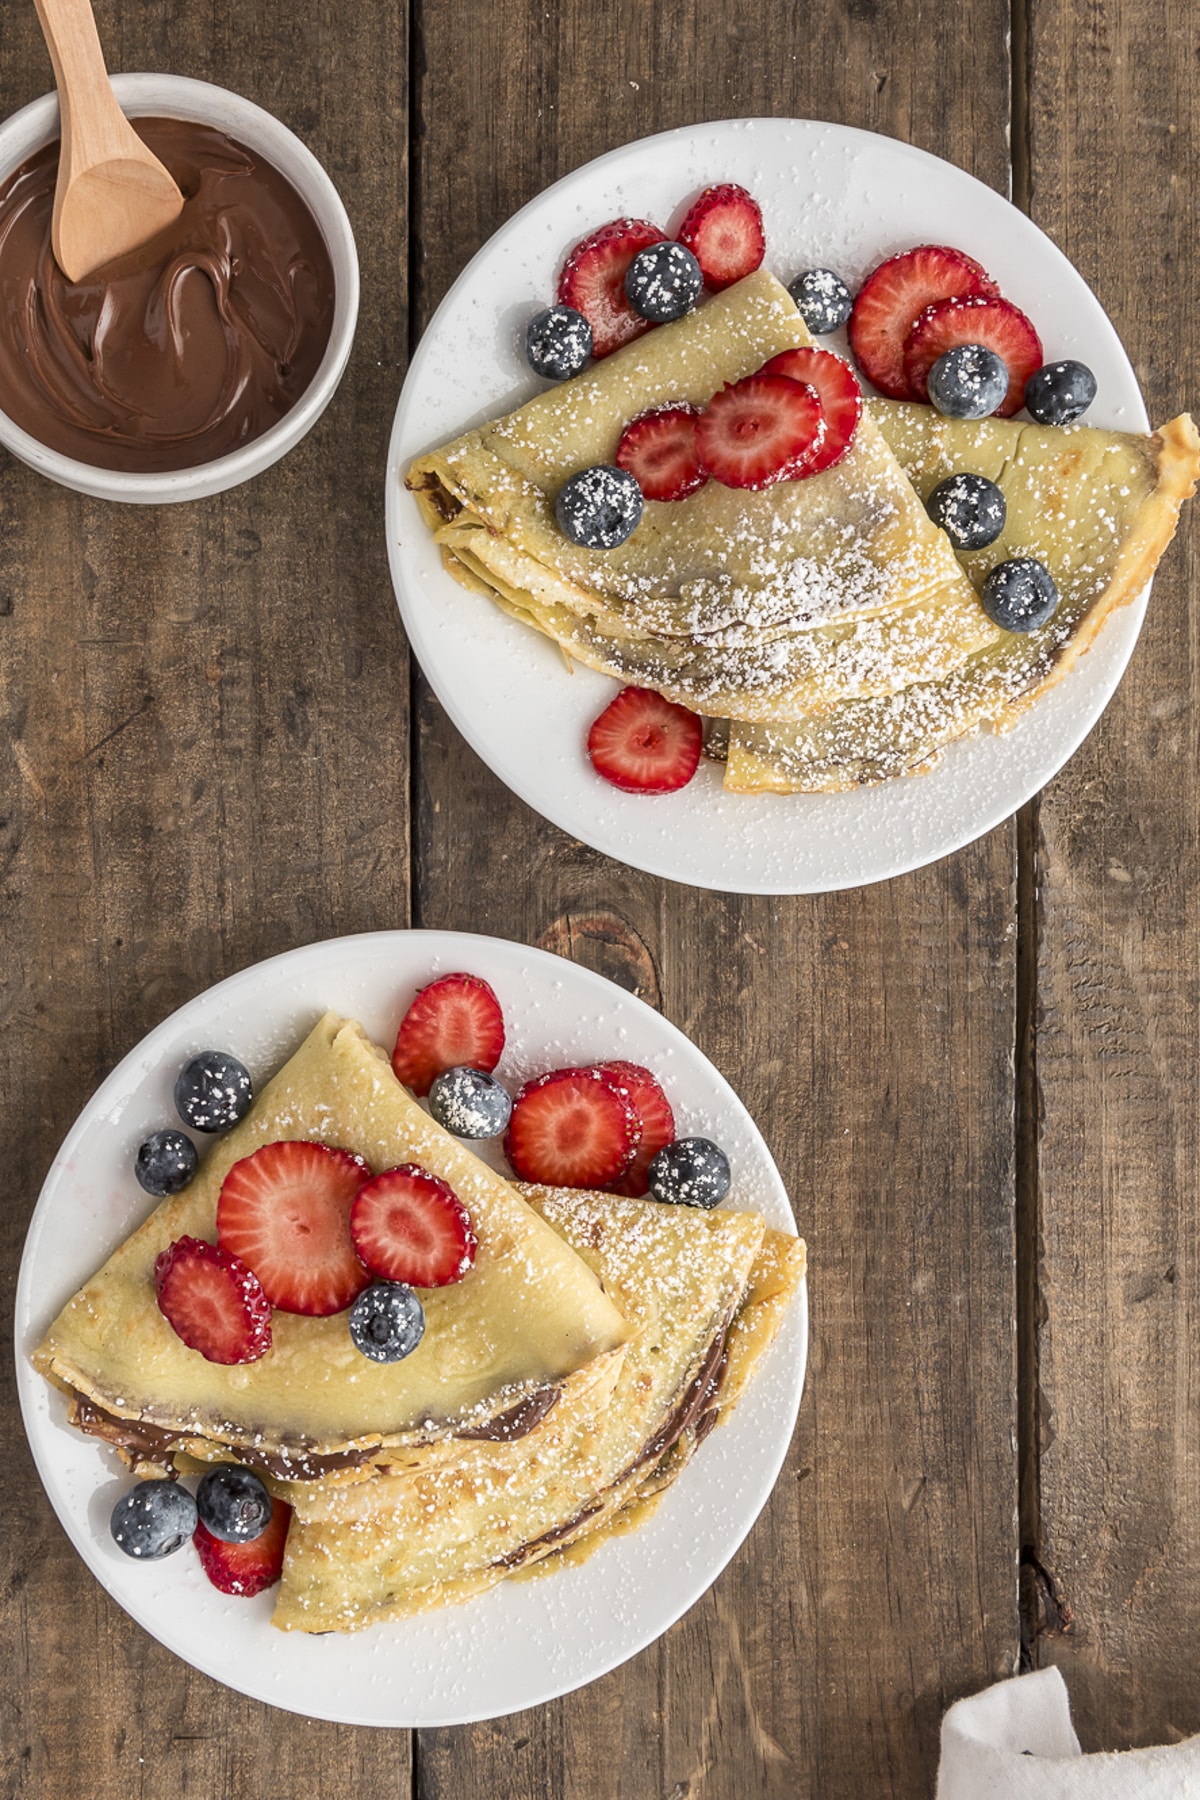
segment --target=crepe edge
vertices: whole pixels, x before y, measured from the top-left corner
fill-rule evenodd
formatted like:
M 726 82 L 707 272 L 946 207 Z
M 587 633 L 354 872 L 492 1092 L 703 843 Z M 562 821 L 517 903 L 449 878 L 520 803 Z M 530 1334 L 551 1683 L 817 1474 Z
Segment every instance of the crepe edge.
M 138 1238 L 161 1228 L 165 1216 L 175 1236 L 189 1214 L 193 1185 L 209 1162 L 207 1156 L 192 1183 L 152 1208 L 57 1312 L 30 1359 L 35 1370 L 68 1397 L 70 1426 L 109 1443 L 128 1466 L 142 1474 L 170 1473 L 176 1452 L 203 1461 L 225 1460 L 234 1452 L 253 1467 L 280 1461 L 300 1470 L 309 1462 L 333 1459 L 347 1464 L 396 1458 L 399 1453 L 425 1453 L 460 1440 L 464 1429 L 478 1429 L 539 1395 L 563 1392 L 599 1358 L 621 1348 L 629 1336 L 628 1323 L 606 1295 L 602 1297 L 621 1330 L 597 1339 L 589 1356 L 574 1368 L 503 1384 L 485 1398 L 437 1420 L 382 1433 L 366 1432 L 324 1441 L 302 1433 L 237 1426 L 234 1421 L 217 1417 L 156 1416 L 153 1406 L 132 1406 L 102 1383 L 101 1372 L 89 1372 L 73 1361 L 56 1337 L 61 1325 L 113 1259 Z M 329 1052 L 346 1033 L 394 1079 L 389 1058 L 360 1023 L 327 1007 L 265 1084 L 259 1099 L 264 1101 L 275 1083 L 315 1041 Z M 545 1225 L 512 1182 L 481 1162 L 485 1174 L 502 1185 L 521 1225 L 528 1219 L 540 1232 Z M 80 1401 L 105 1416 L 92 1431 L 77 1421 Z M 168 1438 L 141 1454 L 136 1443 L 121 1443 L 121 1432 L 126 1437 Z
M 798 783 L 790 780 L 776 766 L 752 751 L 740 750 L 741 765 L 751 778 L 738 779 L 735 764 L 727 765 L 724 789 L 737 794 L 843 792 L 928 773 L 939 764 L 944 746 L 987 726 L 1000 735 L 1012 729 L 1043 694 L 1051 690 L 1092 646 L 1112 613 L 1137 599 L 1150 581 L 1175 534 L 1183 501 L 1193 496 L 1200 478 L 1200 434 L 1190 414 L 1184 412 L 1150 435 L 1150 442 L 1159 444 L 1158 481 L 1146 501 L 1137 527 L 1122 546 L 1110 583 L 1086 610 L 1073 634 L 1055 651 L 1043 677 L 999 711 L 987 711 L 962 730 L 947 737 L 906 769 L 841 777 L 834 774 L 827 781 Z
M 700 1356 L 685 1390 L 700 1383 L 698 1403 L 671 1444 L 643 1470 L 635 1466 L 575 1519 L 523 1547 L 521 1557 L 502 1569 L 492 1566 L 406 1593 L 404 1599 L 374 1607 L 368 1613 L 331 1624 L 329 1612 L 312 1618 L 282 1590 L 271 1621 L 280 1629 L 311 1634 L 332 1630 L 355 1631 L 419 1615 L 446 1605 L 463 1605 L 506 1580 L 526 1580 L 553 1573 L 564 1565 L 583 1563 L 613 1536 L 627 1534 L 644 1524 L 713 1428 L 729 1418 L 779 1331 L 806 1275 L 807 1253 L 804 1239 L 766 1227 L 766 1223 L 739 1303 L 718 1325 L 717 1333 Z M 708 1394 L 713 1378 L 703 1374 L 716 1342 L 720 1344 L 716 1393 Z

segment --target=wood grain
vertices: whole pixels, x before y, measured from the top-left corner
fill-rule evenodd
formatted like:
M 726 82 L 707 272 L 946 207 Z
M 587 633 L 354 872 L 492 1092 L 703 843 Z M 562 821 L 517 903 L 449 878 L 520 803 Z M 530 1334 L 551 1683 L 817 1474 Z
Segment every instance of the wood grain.
M 341 188 L 359 238 L 365 301 L 349 375 L 325 417 L 291 457 L 247 487 L 192 507 L 119 508 L 69 495 L 5 456 L 0 469 L 0 929 L 4 945 L 0 1048 L 8 1202 L 2 1225 L 6 1301 L 11 1299 L 24 1229 L 49 1161 L 78 1109 L 113 1063 L 174 1007 L 223 976 L 279 949 L 346 931 L 405 923 L 409 904 L 406 656 L 388 581 L 379 516 L 387 426 L 406 351 L 407 44 L 403 11 L 324 14 L 317 8 L 216 10 L 131 3 L 99 11 L 111 65 L 206 75 L 268 106 L 305 137 Z M 63 1800 L 190 1794 L 206 1796 L 391 1793 L 408 1788 L 408 1736 L 315 1725 L 248 1701 L 190 1670 L 141 1633 L 84 1571 L 41 1493 L 19 1425 L 10 1363 L 0 1377 L 8 1472 L 0 1494 L 0 1639 L 5 1668 L 0 1793 Z M 50 86 L 50 71 L 32 10 L 15 8 L 3 31 L 0 98 L 6 110 Z
M 174 69 L 232 86 L 284 117 L 321 156 L 347 200 L 363 257 L 364 309 L 347 382 L 309 440 L 251 487 L 187 509 L 120 510 L 66 495 L 6 458 L 0 474 L 0 1074 L 10 1200 L 1 1228 L 6 1299 L 38 1184 L 79 1106 L 113 1063 L 176 1004 L 259 956 L 339 932 L 418 921 L 541 942 L 640 993 L 691 1034 L 738 1087 L 778 1158 L 812 1253 L 810 1384 L 790 1460 L 766 1514 L 715 1589 L 655 1647 L 589 1689 L 533 1713 L 457 1731 L 408 1734 L 346 1730 L 270 1711 L 190 1671 L 137 1630 L 82 1569 L 43 1497 L 20 1431 L 11 1368 L 0 1373 L 9 1477 L 0 1489 L 0 1794 L 46 1800 L 378 1793 L 432 1800 L 754 1800 L 928 1795 L 942 1707 L 1017 1664 L 1014 1282 L 1014 1054 L 1018 915 L 1027 934 L 1026 1171 L 1027 1624 L 1043 1626 L 1032 1655 L 1064 1666 L 1088 1746 L 1161 1740 L 1200 1728 L 1192 1654 L 1200 1608 L 1197 1202 L 1197 634 L 1187 606 L 1198 541 L 1190 524 L 1167 562 L 1131 672 L 1099 730 L 1026 817 L 1020 909 L 1013 826 L 927 871 L 862 893 L 769 902 L 698 893 L 622 868 L 556 832 L 505 791 L 458 738 L 418 676 L 410 718 L 406 653 L 386 576 L 379 506 L 387 431 L 409 344 L 471 252 L 545 184 L 613 145 L 689 120 L 760 113 L 826 117 L 912 139 L 1005 189 L 1011 102 L 1018 195 L 1078 264 L 1122 330 L 1156 418 L 1185 405 L 1200 359 L 1189 281 L 1198 180 L 1197 21 L 1182 0 L 985 0 L 917 12 L 901 0 L 819 0 L 801 16 L 778 0 L 739 12 L 711 0 L 446 6 L 414 0 L 412 45 L 404 8 L 205 10 L 108 0 L 99 17 L 111 67 Z M 32 12 L 16 11 L 0 37 L 0 108 L 11 111 L 51 83 Z M 417 204 L 408 234 L 410 87 Z M 1005 88 L 1012 22 L 1019 87 Z
M 918 1796 L 930 1792 L 939 1714 L 946 1701 L 1017 1665 L 1013 1241 L 1014 830 L 1007 827 L 935 869 L 864 893 L 771 902 L 697 893 L 621 868 L 539 821 L 485 770 L 418 685 L 416 908 L 422 924 L 490 931 L 558 948 L 651 997 L 710 1054 L 742 1094 L 779 1160 L 812 1254 L 813 1333 L 810 1384 L 793 1453 L 766 1515 L 712 1593 L 656 1646 L 594 1686 L 542 1710 L 475 1728 L 420 1734 L 416 1789 L 422 1800 L 553 1795 L 569 1800 L 742 1800 L 748 1796 Z M 462 53 L 494 37 L 495 12 L 470 0 L 455 9 L 422 8 L 416 197 L 418 324 L 467 258 L 515 208 L 558 176 L 615 144 L 678 123 L 747 113 L 829 117 L 910 138 L 1006 186 L 1006 8 L 935 9 L 914 39 L 911 8 L 867 0 L 795 10 L 773 3 L 739 13 L 708 0 L 679 0 L 667 7 L 514 4 L 505 10 L 503 55 Z M 981 58 L 1001 79 L 975 80 Z
M 1070 1629 L 1040 1640 L 1039 1658 L 1063 1666 L 1086 1748 L 1166 1741 L 1200 1729 L 1200 1692 L 1194 1654 L 1200 1605 L 1200 1523 L 1195 1502 L 1200 1456 L 1197 1155 L 1200 1128 L 1197 1002 L 1200 997 L 1197 741 L 1196 519 L 1193 511 L 1157 579 L 1143 636 L 1121 690 L 1093 736 L 1041 798 L 1037 818 L 1038 952 L 1037 1078 L 1040 1089 L 1040 1483 L 1037 1554 Z M 1123 336 L 1156 423 L 1194 402 L 1200 380 L 1200 336 L 1192 291 L 1200 113 L 1200 34 L 1195 10 L 1181 3 L 1077 6 L 1034 0 L 1029 13 L 1031 198 L 1033 215 L 1083 271 Z

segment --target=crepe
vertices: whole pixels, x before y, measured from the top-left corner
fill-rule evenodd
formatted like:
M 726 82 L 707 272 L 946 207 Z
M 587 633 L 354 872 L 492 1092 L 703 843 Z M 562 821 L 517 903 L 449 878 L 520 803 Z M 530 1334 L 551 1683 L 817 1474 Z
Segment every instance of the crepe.
M 713 1404 L 695 1417 L 661 1458 L 648 1469 L 620 1510 L 607 1512 L 591 1529 L 586 1527 L 570 1543 L 521 1572 L 533 1575 L 552 1574 L 559 1562 L 581 1563 L 612 1536 L 624 1535 L 641 1528 L 713 1427 L 729 1417 L 752 1377 L 755 1367 L 774 1339 L 805 1274 L 806 1248 L 802 1240 L 768 1228 L 727 1340 L 725 1364 Z
M 632 1507 L 673 1479 L 724 1408 L 732 1405 L 774 1334 L 804 1273 L 804 1246 L 797 1240 L 766 1230 L 760 1217 L 723 1210 L 711 1212 L 573 1190 L 524 1189 L 528 1200 L 596 1272 L 634 1328 L 610 1402 L 600 1410 L 565 1402 L 520 1445 L 479 1444 L 449 1467 L 412 1474 L 381 1471 L 359 1487 L 339 1491 L 324 1484 L 280 1490 L 295 1504 L 274 1622 L 286 1630 L 349 1630 L 472 1597 L 514 1573 L 629 1523 Z
M 819 476 L 753 493 L 713 482 L 678 503 L 647 502 L 641 523 L 625 544 L 607 552 L 579 548 L 567 540 L 554 521 L 553 498 L 567 477 L 582 467 L 613 460 L 623 430 L 634 416 L 659 404 L 685 401 L 702 406 L 722 384 L 747 376 L 780 351 L 812 342 L 789 294 L 762 269 L 671 324 L 660 327 L 508 416 L 415 461 L 407 478 L 452 575 L 557 641 L 572 657 L 609 674 L 646 685 L 706 714 L 759 721 L 788 719 L 851 695 L 880 695 L 939 673 L 998 639 L 943 535 L 930 521 L 872 419 L 864 417 L 847 456 Z
M 135 1466 L 167 1468 L 178 1451 L 203 1459 L 230 1455 L 264 1472 L 304 1479 L 359 1476 L 382 1458 L 420 1464 L 456 1455 L 474 1436 L 520 1438 L 576 1391 L 596 1405 L 613 1386 L 630 1328 L 589 1267 L 500 1176 L 437 1125 L 396 1080 L 386 1056 L 355 1025 L 329 1013 L 256 1099 L 244 1120 L 215 1144 L 189 1188 L 161 1205 L 61 1312 L 34 1357 L 36 1366 L 71 1395 L 74 1423 L 117 1444 Z M 479 1243 L 474 1266 L 462 1282 L 422 1293 L 427 1328 L 418 1349 L 397 1364 L 375 1364 L 353 1347 L 344 1314 L 325 1319 L 273 1314 L 273 1348 L 259 1362 L 226 1368 L 187 1348 L 157 1308 L 152 1274 L 156 1255 L 182 1234 L 215 1240 L 216 1206 L 223 1178 L 233 1163 L 265 1143 L 287 1138 L 305 1138 L 356 1151 L 377 1171 L 411 1161 L 447 1181 L 469 1211 Z
M 917 682 L 884 699 L 851 700 L 778 728 L 745 723 L 731 726 L 725 786 L 737 792 L 787 792 L 847 788 L 931 767 L 946 744 L 983 724 L 1006 730 L 1040 694 L 1059 680 L 1093 642 L 1112 610 L 1141 594 L 1173 535 L 1182 501 L 1193 493 L 1200 470 L 1200 435 L 1186 414 L 1149 437 L 1078 426 L 1059 428 L 1012 420 L 952 421 L 921 405 L 873 400 L 868 409 L 923 501 L 946 476 L 965 470 L 983 475 L 1000 485 L 1008 504 L 1005 530 L 990 547 L 960 557 L 966 574 L 978 589 L 995 563 L 1014 556 L 1035 556 L 1049 568 L 1060 593 L 1058 608 L 1044 628 L 1027 634 L 1006 633 L 933 682 Z

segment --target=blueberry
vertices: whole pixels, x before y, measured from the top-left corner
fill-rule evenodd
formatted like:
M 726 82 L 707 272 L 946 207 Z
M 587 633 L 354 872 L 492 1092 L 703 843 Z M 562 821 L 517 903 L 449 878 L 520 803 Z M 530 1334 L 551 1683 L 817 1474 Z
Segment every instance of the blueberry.
M 260 1537 L 270 1521 L 272 1513 L 271 1497 L 262 1480 L 250 1469 L 234 1464 L 218 1464 L 203 1477 L 197 1491 L 196 1502 L 200 1520 L 214 1537 L 228 1543 L 245 1543 Z
M 729 1191 L 731 1176 L 728 1158 L 718 1146 L 703 1137 L 676 1140 L 657 1152 L 648 1166 L 648 1184 L 650 1193 L 657 1201 L 698 1206 L 707 1209 L 718 1206 Z
M 816 335 L 826 335 L 836 330 L 848 321 L 853 305 L 853 298 L 843 279 L 830 269 L 818 268 L 803 272 L 789 284 L 788 290 L 810 332 Z
M 1053 425 L 1065 425 L 1078 419 L 1094 400 L 1097 390 L 1097 382 L 1093 372 L 1085 365 L 1075 360 L 1065 360 L 1042 366 L 1027 380 L 1024 396 L 1026 408 L 1037 422 Z
M 974 473 L 960 472 L 942 481 L 930 494 L 926 503 L 928 514 L 947 534 L 955 549 L 968 551 L 982 548 L 992 543 L 1004 529 L 1007 509 L 1004 494 L 996 484 L 984 477 Z
M 180 1132 L 172 1129 L 163 1129 L 154 1133 L 139 1147 L 135 1160 L 135 1174 L 139 1184 L 150 1194 L 159 1198 L 174 1194 L 187 1185 L 195 1173 L 198 1161 L 196 1150 L 190 1139 Z
M 465 1066 L 455 1066 L 439 1075 L 433 1082 L 429 1092 L 430 1110 L 437 1123 L 457 1137 L 468 1139 L 486 1139 L 498 1136 L 506 1129 L 512 1109 L 512 1101 L 507 1091 L 493 1075 Z
M 602 464 L 581 470 L 569 479 L 559 491 L 555 504 L 556 519 L 565 536 L 581 547 L 605 549 L 614 548 L 627 540 L 639 523 L 643 513 L 643 496 L 635 476 L 615 466 Z
M 992 415 L 1004 400 L 1009 386 L 1008 370 L 1002 359 L 992 350 L 982 344 L 954 345 L 935 361 L 927 377 L 929 399 L 935 408 L 946 416 L 958 419 L 979 419 Z
M 694 307 L 703 286 L 703 277 L 699 263 L 693 253 L 678 242 L 667 241 L 653 244 L 637 253 L 630 263 L 625 276 L 625 294 L 630 304 L 639 315 L 654 322 L 667 322 L 683 316 Z
M 175 1106 L 185 1124 L 196 1130 L 212 1133 L 228 1130 L 241 1119 L 250 1107 L 253 1097 L 251 1077 L 242 1063 L 227 1052 L 208 1050 L 191 1057 L 178 1074 L 174 1090 Z
M 981 599 L 986 615 L 1003 630 L 1024 633 L 1040 628 L 1051 617 L 1058 603 L 1058 591 L 1049 570 L 1039 560 L 1029 557 L 1018 557 L 997 564 L 989 573 L 984 583 Z
M 536 374 L 553 379 L 566 379 L 580 372 L 592 355 L 593 339 L 591 327 L 585 316 L 572 307 L 556 305 L 538 312 L 528 323 L 525 334 L 525 355 Z
M 197 1520 L 197 1504 L 191 1493 L 176 1481 L 168 1479 L 144 1480 L 116 1503 L 111 1516 L 111 1534 L 116 1544 L 126 1555 L 138 1560 L 157 1560 L 174 1553 L 193 1535 Z
M 392 1363 L 407 1357 L 419 1346 L 425 1330 L 425 1318 L 421 1302 L 412 1288 L 401 1282 L 377 1282 L 361 1293 L 349 1311 L 349 1327 L 352 1341 L 363 1354 L 378 1363 Z

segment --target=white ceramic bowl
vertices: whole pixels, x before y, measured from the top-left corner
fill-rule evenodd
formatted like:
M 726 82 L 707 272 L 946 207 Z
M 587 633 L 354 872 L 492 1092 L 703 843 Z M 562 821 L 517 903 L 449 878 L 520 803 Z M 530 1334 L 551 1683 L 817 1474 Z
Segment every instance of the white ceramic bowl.
M 0 410 L 0 443 L 38 472 L 78 492 L 109 500 L 146 504 L 195 500 L 229 489 L 259 474 L 293 448 L 322 414 L 343 375 L 353 339 L 359 301 L 359 274 L 356 248 L 348 217 L 332 181 L 306 146 L 272 115 L 246 99 L 208 83 L 167 74 L 131 73 L 112 77 L 117 98 L 128 117 L 161 116 L 213 125 L 257 152 L 289 180 L 311 210 L 331 255 L 335 284 L 334 311 L 329 344 L 311 383 L 293 408 L 265 433 L 239 450 L 195 467 L 173 472 L 131 473 L 98 468 L 48 449 Z M 59 108 L 56 94 L 36 100 L 0 124 L 0 181 L 59 134 Z

